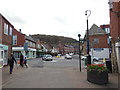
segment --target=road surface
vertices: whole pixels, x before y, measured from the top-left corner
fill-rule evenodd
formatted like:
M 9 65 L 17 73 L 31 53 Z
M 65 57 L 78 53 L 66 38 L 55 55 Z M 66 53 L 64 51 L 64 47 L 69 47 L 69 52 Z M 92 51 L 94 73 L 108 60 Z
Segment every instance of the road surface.
M 8 70 L 7 66 L 3 71 L 3 82 L 2 87 L 5 88 L 97 88 L 95 87 L 100 88 L 115 87 L 117 87 L 117 85 L 114 85 L 111 83 L 107 85 L 96 85 L 91 83 L 87 81 L 86 73 L 86 69 L 84 69 L 84 63 L 82 60 L 82 72 L 79 71 L 79 61 L 78 56 L 73 56 L 73 59 L 64 59 L 64 57 L 62 57 L 58 58 L 54 57 L 53 61 L 44 61 L 40 58 L 31 60 L 28 61 L 29 67 L 30 68 L 23 67 L 25 68 L 19 67 L 15 67 L 14 71 L 12 75 L 9 75 Z M 116 83 L 118 82 L 114 82 L 112 83 Z M 116 79 L 118 78 L 113 78 Z

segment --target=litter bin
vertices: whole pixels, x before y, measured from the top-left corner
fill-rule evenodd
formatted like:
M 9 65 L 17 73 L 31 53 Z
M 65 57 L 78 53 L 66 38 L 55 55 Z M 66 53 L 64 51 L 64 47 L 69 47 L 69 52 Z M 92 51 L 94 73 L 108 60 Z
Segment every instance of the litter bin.
M 106 60 L 106 66 L 109 71 L 109 73 L 112 73 L 112 67 L 111 60 Z
M 91 56 L 89 54 L 87 57 L 87 64 L 91 64 Z

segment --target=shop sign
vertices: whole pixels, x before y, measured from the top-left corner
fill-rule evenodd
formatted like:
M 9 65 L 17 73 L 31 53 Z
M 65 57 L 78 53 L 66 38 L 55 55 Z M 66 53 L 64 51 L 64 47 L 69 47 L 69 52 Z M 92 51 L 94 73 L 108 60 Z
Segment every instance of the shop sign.
M 4 50 L 8 50 L 8 46 L 0 44 L 0 49 Z

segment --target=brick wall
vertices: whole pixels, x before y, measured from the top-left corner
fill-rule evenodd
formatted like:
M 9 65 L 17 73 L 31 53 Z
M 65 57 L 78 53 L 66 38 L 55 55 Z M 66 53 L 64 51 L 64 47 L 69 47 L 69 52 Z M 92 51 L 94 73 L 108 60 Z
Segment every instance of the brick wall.
M 90 44 L 92 48 L 109 48 L 108 41 L 107 42 L 108 35 L 91 35 L 93 36 L 89 36 Z M 94 41 L 95 38 L 99 39 L 99 43 L 95 44 Z
M 0 45 L 2 42 L 2 17 L 0 13 Z
M 115 11 L 119 11 L 120 13 L 120 2 L 115 2 L 114 1 L 112 10 L 110 10 L 110 25 L 111 31 L 111 35 L 114 41 L 116 41 L 119 36 L 120 38 L 120 14 L 119 12 L 119 16 L 118 18 L 117 13 L 112 12 Z
M 17 45 L 12 45 L 15 47 L 23 47 L 24 45 L 25 39 L 25 35 L 21 33 L 21 32 L 16 30 L 16 28 L 15 30 L 14 28 L 13 35 L 17 35 Z
M 10 31 L 10 27 L 11 27 L 13 31 L 14 28 L 13 25 L 12 25 L 7 21 L 9 20 L 6 20 L 2 15 L 2 44 L 9 46 L 8 47 L 8 58 L 12 52 L 12 37 L 13 36 L 9 35 Z M 4 34 L 4 23 L 8 24 L 8 35 Z

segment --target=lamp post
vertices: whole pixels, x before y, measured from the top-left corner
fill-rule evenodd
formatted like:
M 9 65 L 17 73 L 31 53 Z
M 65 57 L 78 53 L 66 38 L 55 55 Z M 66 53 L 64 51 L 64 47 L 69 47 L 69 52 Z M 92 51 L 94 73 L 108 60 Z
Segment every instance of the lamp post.
M 87 59 L 87 64 L 91 64 L 91 56 L 89 54 L 89 48 L 90 50 L 89 43 L 89 37 L 88 24 L 88 18 L 91 14 L 91 11 L 90 10 L 86 10 L 85 13 L 85 14 L 87 17 L 87 39 L 86 37 L 87 41 L 86 39 L 87 43 L 87 56 L 88 54 Z M 89 15 L 88 13 L 89 11 Z
M 80 39 L 81 35 L 79 34 L 78 33 L 79 41 L 79 63 L 80 73 L 81 71 L 81 56 L 80 45 Z

